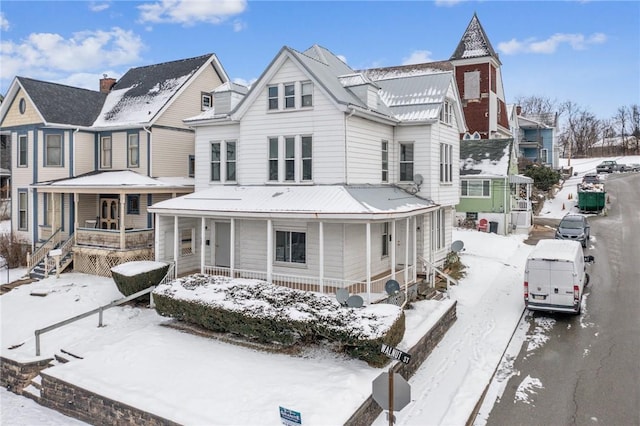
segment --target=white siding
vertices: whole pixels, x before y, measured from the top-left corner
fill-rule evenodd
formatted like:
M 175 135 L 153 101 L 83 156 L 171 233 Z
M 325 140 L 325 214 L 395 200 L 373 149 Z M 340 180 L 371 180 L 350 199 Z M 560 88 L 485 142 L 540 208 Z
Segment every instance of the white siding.
M 391 126 L 369 121 L 359 117 L 350 117 L 347 121 L 347 158 L 348 163 L 346 172 L 348 176 L 346 180 L 348 184 L 358 184 L 362 183 L 377 184 L 381 182 L 381 164 L 382 160 L 381 151 L 381 144 L 382 140 L 388 141 L 390 147 L 393 136 L 393 127 Z
M 69 167 L 71 154 L 70 145 L 70 132 L 69 130 L 62 132 L 63 166 L 61 167 L 44 167 L 45 134 L 42 130 L 38 130 L 37 135 L 38 139 L 37 150 L 36 154 L 38 158 L 37 164 L 38 170 L 37 178 L 39 182 L 64 178 L 68 178 L 70 175 Z M 29 157 L 30 163 L 30 167 L 33 159 Z M 59 133 L 57 130 L 55 133 Z M 52 132 L 46 132 L 49 134 Z
M 195 190 L 198 191 L 220 183 L 220 182 L 210 182 L 210 158 L 210 147 L 211 141 L 217 141 L 234 140 L 238 141 L 239 137 L 239 124 L 230 124 L 223 126 L 216 126 L 198 127 L 196 132 L 195 171 Z M 237 166 L 238 180 L 242 179 L 238 176 L 242 169 L 246 167 L 242 153 L 238 152 L 238 161 Z M 239 151 L 249 149 L 239 142 L 237 145 Z
M 238 184 L 264 184 L 268 177 L 268 137 L 279 136 L 309 135 L 313 136 L 313 182 L 317 184 L 345 183 L 345 155 L 344 140 L 345 136 L 344 115 L 323 94 L 319 87 L 313 86 L 313 107 L 309 109 L 272 112 L 267 111 L 267 89 L 257 96 L 256 100 L 249 108 L 240 125 L 239 156 Z M 268 84 L 288 83 L 308 80 L 307 76 L 298 69 L 291 61 L 287 60 Z
M 151 169 L 152 177 L 188 176 L 188 167 L 189 155 L 194 155 L 194 133 L 190 131 L 180 131 L 154 127 L 152 130 L 152 139 L 151 148 L 152 162 Z
M 74 161 L 75 175 L 78 175 L 92 171 L 95 169 L 95 133 L 77 132 L 74 136 Z

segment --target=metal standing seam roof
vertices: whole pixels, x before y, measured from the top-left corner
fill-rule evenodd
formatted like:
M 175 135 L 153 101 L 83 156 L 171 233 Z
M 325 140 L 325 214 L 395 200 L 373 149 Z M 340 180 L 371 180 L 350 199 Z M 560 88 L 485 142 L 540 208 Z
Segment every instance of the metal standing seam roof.
M 97 91 L 73 87 L 55 83 L 46 82 L 24 77 L 17 77 L 17 81 L 22 86 L 45 121 L 52 124 L 63 124 L 87 127 L 91 126 L 99 114 L 107 95 Z
M 186 180 L 177 180 L 154 178 L 129 170 L 112 170 L 108 171 L 89 172 L 72 178 L 67 178 L 41 182 L 31 185 L 32 187 L 41 188 L 79 188 L 79 187 L 101 189 L 107 188 L 111 189 L 118 188 L 138 188 L 142 189 L 147 188 L 178 188 L 182 187 L 189 188 L 193 188 L 193 182 Z
M 398 187 L 382 186 L 312 185 L 314 186 L 223 186 L 202 190 L 180 197 L 160 202 L 150 207 L 150 212 L 162 214 L 209 215 L 232 215 L 237 217 L 292 216 L 311 218 L 332 218 L 381 215 L 387 217 L 415 215 L 437 207 L 432 201 L 412 195 Z
M 453 76 L 451 72 L 438 72 L 440 73 L 416 75 L 400 78 L 385 79 L 377 82 L 381 89 L 380 97 L 400 121 L 424 121 L 437 119 L 451 83 Z

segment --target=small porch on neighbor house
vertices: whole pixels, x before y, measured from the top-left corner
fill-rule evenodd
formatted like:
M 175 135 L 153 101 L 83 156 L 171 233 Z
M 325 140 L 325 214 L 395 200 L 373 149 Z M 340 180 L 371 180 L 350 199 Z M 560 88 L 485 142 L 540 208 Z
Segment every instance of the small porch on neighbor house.
M 151 210 L 156 213 L 155 260 L 173 263 L 177 274 L 182 275 L 192 272 L 248 279 L 258 279 L 298 290 L 334 294 L 339 289 L 347 289 L 349 293 L 361 295 L 366 303 L 370 303 L 386 297 L 385 284 L 393 278 L 404 288 L 415 284 L 424 273 L 424 266 L 419 259 L 424 251 L 424 215 L 438 207 L 429 202 L 392 187 L 382 192 L 379 204 L 371 204 L 375 199 L 374 190 L 345 194 L 340 185 L 323 194 L 313 187 L 291 189 L 276 187 L 246 190 L 231 188 L 203 191 L 154 205 Z M 367 198 L 369 203 L 357 202 L 357 212 L 346 210 L 347 200 Z M 281 198 L 274 204 L 272 192 Z M 234 213 L 230 213 L 230 204 L 235 204 Z M 407 204 L 407 197 L 416 203 Z
M 44 259 L 53 248 L 62 248 L 62 258 L 69 259 L 67 265 L 73 262 L 74 270 L 85 273 L 110 277 L 112 267 L 128 261 L 154 259 L 154 216 L 147 210 L 151 204 L 193 191 L 191 186 L 169 184 L 129 171 L 121 173 L 105 172 L 81 177 L 34 185 L 34 192 L 42 208 L 42 214 L 39 219 L 38 238 L 41 243 L 30 257 L 28 267 L 33 268 Z M 45 275 L 50 272 L 50 268 L 45 268 Z M 94 181 L 101 178 L 102 182 L 98 184 Z
M 532 193 L 534 180 L 529 177 L 521 175 L 509 175 L 508 180 L 510 189 L 511 209 L 511 228 L 513 233 L 520 234 L 528 234 L 533 226 L 533 216 Z

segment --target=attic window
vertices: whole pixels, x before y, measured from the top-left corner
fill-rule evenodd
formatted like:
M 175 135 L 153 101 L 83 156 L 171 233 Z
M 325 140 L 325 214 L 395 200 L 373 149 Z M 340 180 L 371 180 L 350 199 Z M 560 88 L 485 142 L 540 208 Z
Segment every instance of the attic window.
M 301 85 L 301 90 L 302 94 L 301 99 L 301 103 L 302 107 L 309 107 L 313 105 L 312 99 L 312 95 L 313 87 L 311 82 L 303 82 Z
M 21 98 L 19 101 L 19 110 L 20 114 L 24 114 L 26 110 L 26 102 L 24 98 Z
M 442 106 L 442 108 L 440 114 L 440 121 L 446 124 L 452 125 L 453 121 L 453 107 L 452 103 L 448 100 L 445 100 L 445 101 Z
M 207 110 L 212 108 L 212 95 L 209 93 L 204 93 L 204 91 L 201 95 L 201 109 L 202 111 Z

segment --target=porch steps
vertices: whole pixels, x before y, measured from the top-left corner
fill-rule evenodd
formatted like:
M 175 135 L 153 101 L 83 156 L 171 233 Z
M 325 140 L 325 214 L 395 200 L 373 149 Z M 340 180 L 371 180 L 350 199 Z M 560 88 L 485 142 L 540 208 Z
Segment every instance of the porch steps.
M 29 273 L 29 278 L 36 280 L 41 280 L 45 278 L 45 267 L 46 257 L 34 267 Z M 60 259 L 60 268 L 62 273 L 72 262 L 73 260 L 73 252 L 69 251 L 65 256 Z M 53 272 L 55 275 L 55 270 Z

